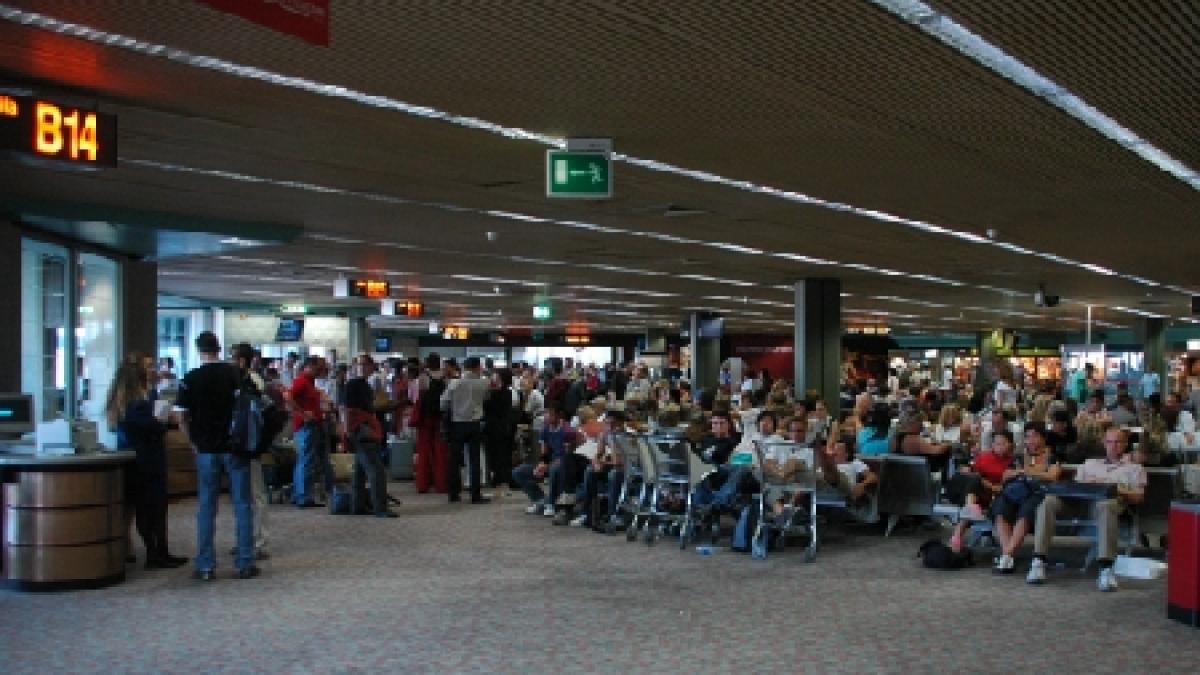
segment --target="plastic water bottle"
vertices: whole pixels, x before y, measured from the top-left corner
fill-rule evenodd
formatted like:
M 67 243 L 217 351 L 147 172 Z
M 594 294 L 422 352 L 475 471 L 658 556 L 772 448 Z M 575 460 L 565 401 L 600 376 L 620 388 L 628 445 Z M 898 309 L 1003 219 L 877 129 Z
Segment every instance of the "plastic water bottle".
M 713 553 L 713 547 L 710 545 L 698 545 L 695 550 L 699 555 L 704 556 L 711 556 Z

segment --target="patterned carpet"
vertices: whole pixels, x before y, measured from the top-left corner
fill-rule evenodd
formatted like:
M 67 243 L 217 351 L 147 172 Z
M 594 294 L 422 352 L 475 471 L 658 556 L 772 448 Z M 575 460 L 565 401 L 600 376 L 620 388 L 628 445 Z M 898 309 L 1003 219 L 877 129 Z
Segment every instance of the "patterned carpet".
M 759 562 L 729 551 L 707 558 L 665 542 L 653 547 L 549 524 L 549 519 L 522 514 L 523 497 L 510 496 L 488 506 L 447 505 L 442 497 L 413 495 L 410 483 L 391 487 L 405 501 L 396 520 L 327 515 L 324 511 L 272 506 L 273 557 L 258 580 L 234 580 L 228 563 L 215 583 L 192 582 L 188 569 L 148 572 L 131 565 L 129 582 L 111 589 L 55 594 L 0 593 L 0 673 L 352 673 L 363 672 L 470 673 L 761 672 L 1195 672 L 1200 632 L 1164 619 L 1165 582 L 1124 582 L 1118 594 L 1099 594 L 1091 574 L 1056 569 L 1046 587 L 1027 587 L 1020 577 L 993 577 L 986 567 L 954 573 L 920 569 L 914 551 L 929 533 L 884 537 L 861 529 L 829 542 L 814 564 L 803 564 L 796 549 Z M 172 536 L 176 553 L 192 553 L 194 501 L 172 506 Z M 219 551 L 228 551 L 233 523 L 226 503 L 218 521 Z

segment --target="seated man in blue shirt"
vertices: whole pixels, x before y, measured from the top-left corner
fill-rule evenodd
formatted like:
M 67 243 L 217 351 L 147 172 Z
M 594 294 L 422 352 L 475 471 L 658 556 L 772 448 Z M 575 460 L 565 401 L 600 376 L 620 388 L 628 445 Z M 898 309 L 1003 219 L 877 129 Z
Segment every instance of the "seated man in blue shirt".
M 565 422 L 562 410 L 554 405 L 545 410 L 544 423 L 540 436 L 541 455 L 537 464 L 526 463 L 513 470 L 513 479 L 530 498 L 531 504 L 525 512 L 532 515 L 540 512 L 547 517 L 553 517 L 555 513 L 555 504 L 564 489 L 566 464 L 571 460 L 569 456 L 578 444 L 578 436 L 575 430 Z M 550 478 L 550 494 L 548 500 L 539 483 L 548 473 Z

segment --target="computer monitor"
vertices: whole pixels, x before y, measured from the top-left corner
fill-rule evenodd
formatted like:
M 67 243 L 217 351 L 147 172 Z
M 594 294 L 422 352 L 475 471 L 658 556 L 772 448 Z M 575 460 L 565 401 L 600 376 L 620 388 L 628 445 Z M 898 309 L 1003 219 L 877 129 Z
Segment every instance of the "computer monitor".
M 375 336 L 375 351 L 378 353 L 384 353 L 391 352 L 391 336 Z
M 34 432 L 35 428 L 34 409 L 34 402 L 32 394 L 12 393 L 0 394 L 0 434 L 11 435 L 17 435 Z

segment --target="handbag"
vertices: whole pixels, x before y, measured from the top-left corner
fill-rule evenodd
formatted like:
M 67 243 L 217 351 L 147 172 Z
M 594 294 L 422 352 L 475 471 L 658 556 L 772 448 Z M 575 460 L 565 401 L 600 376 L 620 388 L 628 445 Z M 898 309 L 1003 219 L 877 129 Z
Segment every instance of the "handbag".
M 1035 479 L 1028 476 L 1015 476 L 1004 483 L 1001 489 L 1001 493 L 1005 500 L 1013 504 L 1020 504 L 1033 497 L 1043 492 L 1043 486 Z

